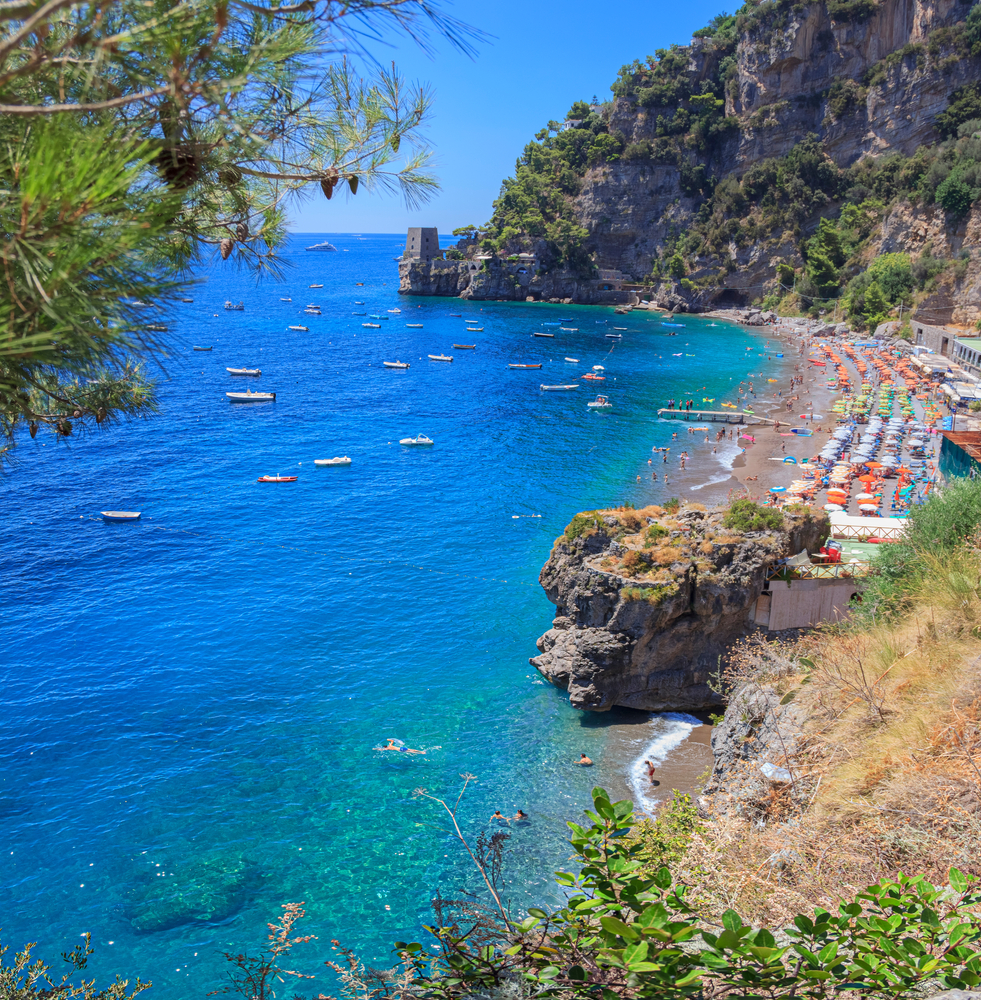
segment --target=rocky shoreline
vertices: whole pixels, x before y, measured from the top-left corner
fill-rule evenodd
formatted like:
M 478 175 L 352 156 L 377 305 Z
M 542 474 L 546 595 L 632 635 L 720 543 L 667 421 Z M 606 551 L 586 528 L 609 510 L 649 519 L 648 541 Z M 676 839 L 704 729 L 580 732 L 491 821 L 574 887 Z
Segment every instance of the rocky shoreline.
M 541 654 L 529 660 L 545 679 L 569 692 L 572 706 L 597 713 L 618 706 L 654 711 L 697 710 L 718 706 L 723 700 L 712 678 L 730 644 L 746 631 L 750 613 L 762 591 L 767 568 L 784 555 L 819 547 L 829 530 L 826 516 L 809 513 L 786 515 L 784 530 L 737 533 L 723 526 L 723 511 L 707 511 L 699 504 L 686 504 L 674 515 L 655 505 L 638 511 L 628 508 L 580 513 L 557 541 L 539 579 L 557 613 L 551 627 L 537 642 Z

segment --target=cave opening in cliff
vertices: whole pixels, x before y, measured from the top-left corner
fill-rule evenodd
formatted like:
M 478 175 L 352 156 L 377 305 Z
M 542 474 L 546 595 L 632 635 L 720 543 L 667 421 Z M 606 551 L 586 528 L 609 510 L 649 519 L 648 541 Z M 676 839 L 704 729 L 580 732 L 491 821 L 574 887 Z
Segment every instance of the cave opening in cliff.
M 715 299 L 713 304 L 718 307 L 746 307 L 749 303 L 748 298 L 742 290 L 734 288 L 724 288 Z

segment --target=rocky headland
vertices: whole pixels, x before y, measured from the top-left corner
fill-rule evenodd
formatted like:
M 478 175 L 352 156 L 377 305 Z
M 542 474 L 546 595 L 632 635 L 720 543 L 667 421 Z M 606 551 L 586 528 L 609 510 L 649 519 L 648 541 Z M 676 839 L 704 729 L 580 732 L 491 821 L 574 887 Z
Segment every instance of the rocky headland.
M 529 661 L 552 683 L 567 690 L 574 708 L 604 712 L 616 706 L 656 711 L 706 709 L 720 704 L 719 663 L 733 641 L 745 633 L 768 568 L 785 555 L 818 548 L 828 533 L 827 516 L 806 510 L 785 514 L 779 527 L 757 531 L 739 531 L 726 526 L 725 512 L 690 503 L 672 512 L 656 506 L 640 509 L 622 508 L 578 513 L 557 541 L 539 579 L 557 613 L 551 628 L 537 641 L 540 654 Z

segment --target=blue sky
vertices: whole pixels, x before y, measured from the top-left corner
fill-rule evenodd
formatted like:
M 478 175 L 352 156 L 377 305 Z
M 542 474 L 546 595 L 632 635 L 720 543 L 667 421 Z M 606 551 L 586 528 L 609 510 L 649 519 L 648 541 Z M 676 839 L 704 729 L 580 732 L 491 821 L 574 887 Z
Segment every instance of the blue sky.
M 432 59 L 408 41 L 389 48 L 377 44 L 372 51 L 382 63 L 394 59 L 400 72 L 409 79 L 428 82 L 435 92 L 434 114 L 427 134 L 435 149 L 435 169 L 442 190 L 424 207 L 408 210 L 398 197 L 363 192 L 326 201 L 318 194 L 293 207 L 291 229 L 302 232 L 401 232 L 411 225 L 437 226 L 442 234 L 462 225 L 486 222 L 503 179 L 510 174 L 523 147 L 549 119 L 561 119 L 576 99 L 590 100 L 595 93 L 604 101 L 621 65 L 674 43 L 686 44 L 693 33 L 723 9 L 733 12 L 738 3 L 723 7 L 719 0 L 689 0 L 682 2 L 623 0 L 611 6 L 597 0 L 540 0 L 536 2 L 459 0 L 443 4 L 447 12 L 495 37 L 481 44 L 474 60 L 441 43 Z

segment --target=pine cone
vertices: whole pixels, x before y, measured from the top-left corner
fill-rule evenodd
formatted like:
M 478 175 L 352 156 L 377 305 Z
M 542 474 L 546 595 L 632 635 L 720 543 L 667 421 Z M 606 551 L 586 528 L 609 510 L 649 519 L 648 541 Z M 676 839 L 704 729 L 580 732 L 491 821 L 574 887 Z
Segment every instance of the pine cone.
M 352 195 L 356 195 L 358 189 L 359 183 L 359 179 L 357 175 L 349 175 L 348 180 L 349 188 L 352 194 Z
M 229 238 L 221 239 L 220 246 L 220 252 L 223 260 L 227 260 L 233 250 L 235 241 Z
M 102 421 L 106 418 L 107 414 L 105 407 L 99 407 L 96 413 L 96 420 L 97 424 L 101 424 Z
M 327 200 L 331 199 L 335 181 L 332 179 L 326 179 L 321 180 L 322 190 Z
M 39 425 L 35 422 L 31 422 L 29 427 L 30 431 L 31 438 L 33 439 L 35 438 L 39 428 Z
M 199 177 L 201 164 L 196 154 L 188 145 L 184 144 L 161 150 L 156 161 L 159 172 L 170 185 L 176 188 L 185 189 L 191 186 Z
M 399 133 L 395 132 L 392 136 L 390 142 L 391 147 L 393 151 L 397 153 L 399 149 L 400 145 L 401 137 Z
M 237 225 L 236 233 L 239 241 L 243 242 L 247 240 L 249 236 L 249 229 L 247 223 L 243 222 Z

